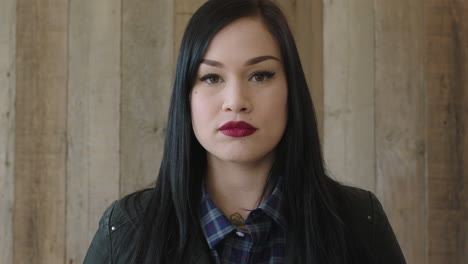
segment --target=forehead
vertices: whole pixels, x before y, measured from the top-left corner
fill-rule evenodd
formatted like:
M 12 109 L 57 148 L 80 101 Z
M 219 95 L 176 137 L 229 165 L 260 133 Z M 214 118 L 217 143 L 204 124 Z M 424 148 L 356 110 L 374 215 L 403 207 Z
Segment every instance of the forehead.
M 258 56 L 271 55 L 281 59 L 279 48 L 275 39 L 264 24 L 259 18 L 251 17 L 246 17 L 235 21 L 225 27 L 215 35 L 210 44 L 204 57 L 206 59 L 210 59 L 228 62 L 244 62 L 250 58 Z

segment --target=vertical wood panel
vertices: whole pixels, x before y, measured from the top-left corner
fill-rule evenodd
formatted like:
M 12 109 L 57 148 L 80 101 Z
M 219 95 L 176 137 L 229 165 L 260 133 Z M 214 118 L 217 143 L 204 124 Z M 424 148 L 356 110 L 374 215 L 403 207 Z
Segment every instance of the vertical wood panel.
M 91 240 L 98 226 L 98 222 L 104 210 L 111 202 L 119 197 L 119 142 L 120 100 L 120 22 L 121 18 L 120 1 L 106 0 L 95 1 L 91 0 L 70 1 L 69 39 L 69 64 L 67 138 L 68 147 L 67 164 L 67 184 L 66 255 L 67 263 L 82 263 Z
M 377 195 L 381 200 L 404 252 L 408 263 L 426 263 L 426 197 L 425 164 L 425 113 L 424 64 L 424 20 L 423 9 L 424 1 L 416 1 L 396 0 L 392 1 L 376 0 L 375 5 L 376 36 L 375 51 L 375 71 L 376 95 L 375 104 L 376 126 L 375 132 L 377 169 L 376 182 Z
M 427 160 L 428 184 L 428 263 L 436 263 L 459 264 L 466 263 L 468 251 L 467 239 L 468 223 L 468 171 L 466 167 L 468 163 L 468 105 L 467 80 L 465 76 L 468 74 L 467 60 L 468 48 L 468 29 L 467 31 L 468 3 L 461 1 L 432 0 L 425 3 L 426 19 L 426 36 L 427 56 L 426 64 L 427 96 L 427 143 L 428 147 Z
M 160 0 L 156 1 L 146 0 L 136 1 L 124 0 L 122 6 L 123 19 L 122 30 L 122 61 L 121 124 L 120 128 L 121 136 L 121 156 L 120 160 L 121 172 L 120 189 L 122 195 L 132 192 L 153 182 L 156 178 L 162 156 L 165 129 L 173 77 L 174 9 L 173 0 Z
M 304 56 L 305 62 L 304 62 L 306 74 L 310 79 L 309 83 L 311 91 L 311 95 L 314 102 L 314 106 L 316 111 L 319 133 L 323 147 L 324 131 L 324 50 L 324 30 L 323 26 L 324 20 L 323 0 L 312 0 L 310 7 L 310 15 L 306 9 L 298 19 L 299 23 L 310 29 L 308 33 L 299 31 L 299 47 L 300 53 L 305 54 Z M 310 35 L 310 42 L 306 40 L 302 40 L 303 36 Z M 309 0 L 303 0 L 306 4 Z
M 204 4 L 207 0 L 189 0 L 191 1 L 185 0 L 174 0 L 174 6 L 176 13 L 180 13 L 191 14 L 195 13 L 196 10 Z
M 203 5 L 207 0 L 193 0 L 189 1 L 185 0 L 174 0 L 174 8 L 175 12 L 174 19 L 174 48 L 175 46 L 174 53 L 174 69 L 175 71 L 175 66 L 181 43 L 185 29 L 190 19 L 197 9 Z
M 325 110 L 324 125 L 325 132 L 324 145 L 325 161 L 338 180 L 375 192 L 375 170 L 374 115 L 374 19 L 373 0 L 350 0 L 348 1 L 325 1 L 324 14 L 324 103 Z
M 323 48 L 323 5 L 322 0 L 297 0 L 295 4 L 295 13 L 294 15 L 295 23 L 293 31 L 299 53 L 301 58 L 301 62 L 307 81 L 316 113 L 320 138 L 323 146 L 324 130 L 324 88 L 323 83 L 324 79 Z M 289 21 L 294 17 L 288 17 Z
M 191 15 L 206 0 L 72 1 L 43 1 L 5 0 L 0 11 L 0 224 L 0 263 L 81 263 L 102 212 L 113 199 L 148 185 L 155 180 L 162 155 L 165 125 L 177 54 L 183 31 Z M 326 161 L 340 180 L 375 191 L 382 202 L 409 263 L 465 263 L 468 258 L 468 94 L 468 22 L 468 4 L 461 0 L 367 1 L 276 0 L 284 11 L 294 34 L 316 108 Z
M 178 56 L 184 32 L 189 21 L 193 14 L 194 13 L 186 12 L 180 12 L 176 11 L 174 21 L 174 52 L 173 63 L 174 67 L 173 69 L 174 73 L 175 73 Z
M 305 74 L 316 112 L 318 125 L 319 134 L 323 143 L 324 133 L 324 129 L 323 125 L 324 121 L 323 108 L 324 103 L 323 76 L 323 5 L 321 0 L 300 0 L 296 1 L 282 0 L 274 0 L 280 7 L 284 13 L 295 39 L 298 51 L 301 59 L 301 63 Z
M 66 146 L 65 142 L 66 120 L 67 32 L 67 1 L 54 0 L 36 2 L 17 0 L 17 26 L 16 117 L 15 188 L 14 233 L 14 263 L 63 263 L 65 258 L 65 160 Z
M 15 26 L 16 14 L 16 0 L 5 0 L 0 11 L 0 224 L 0 263 L 5 264 L 13 264 L 13 217 L 14 195 L 14 169 L 15 111 L 14 107 L 15 97 L 15 48 L 16 30 Z

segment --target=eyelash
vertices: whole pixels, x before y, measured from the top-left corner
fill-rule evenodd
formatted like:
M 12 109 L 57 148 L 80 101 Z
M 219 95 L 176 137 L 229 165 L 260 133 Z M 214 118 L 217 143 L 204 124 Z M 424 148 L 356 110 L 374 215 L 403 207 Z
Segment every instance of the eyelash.
M 204 76 L 199 79 L 201 81 L 206 81 L 207 79 L 219 77 L 219 75 L 215 74 L 208 74 Z
M 261 72 L 257 72 L 253 74 L 251 78 L 258 76 L 262 76 L 267 78 L 267 80 L 261 82 L 265 82 L 271 79 L 275 74 L 275 72 L 267 71 L 263 71 Z M 221 77 L 217 74 L 208 74 L 198 79 L 203 82 L 211 78 L 217 78 Z M 209 85 L 213 85 L 217 83 L 208 83 Z

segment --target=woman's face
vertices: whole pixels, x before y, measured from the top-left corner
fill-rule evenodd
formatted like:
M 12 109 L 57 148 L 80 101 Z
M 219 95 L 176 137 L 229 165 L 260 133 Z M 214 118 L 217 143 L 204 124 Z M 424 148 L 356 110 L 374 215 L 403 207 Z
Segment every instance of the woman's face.
M 198 70 L 190 100 L 194 133 L 201 145 L 206 149 L 209 160 L 217 160 L 241 163 L 259 162 L 267 158 L 273 159 L 274 151 L 284 132 L 287 120 L 287 83 L 280 52 L 275 40 L 260 20 L 256 18 L 242 18 L 235 21 L 224 28 L 213 38 Z

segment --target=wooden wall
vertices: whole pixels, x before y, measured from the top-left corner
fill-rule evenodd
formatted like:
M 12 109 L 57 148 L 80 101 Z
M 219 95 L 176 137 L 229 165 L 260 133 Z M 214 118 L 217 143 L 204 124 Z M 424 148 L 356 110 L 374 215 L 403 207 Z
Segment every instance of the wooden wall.
M 13 243 L 14 239 L 13 232 L 14 185 L 14 167 L 15 135 L 14 131 L 15 127 L 15 97 L 16 87 L 15 83 L 16 79 L 15 73 L 15 51 L 16 29 L 15 25 L 16 15 L 16 0 L 8 0 L 2 2 L 2 8 L 0 8 L 0 235 L 0 263 L 4 263 L 8 264 L 13 263 Z
M 64 258 L 69 263 L 81 263 L 83 254 L 87 249 L 86 243 L 94 234 L 95 230 L 91 228 L 102 215 L 102 211 L 111 202 L 119 197 L 120 167 L 120 129 L 121 117 L 120 113 L 121 87 L 121 6 L 110 0 L 101 0 L 97 2 L 92 0 L 83 1 L 69 1 L 69 6 L 67 59 L 68 78 L 67 87 L 67 114 L 66 143 L 67 147 L 66 168 L 66 213 L 65 256 L 61 256 L 62 262 Z
M 424 6 L 426 21 L 422 30 L 426 32 L 423 44 L 425 48 L 424 67 L 424 82 L 426 110 L 426 164 L 427 194 L 427 247 L 429 263 L 466 263 L 468 259 L 468 1 L 458 1 L 430 0 Z
M 383 204 L 409 263 L 466 263 L 468 259 L 468 178 L 467 165 L 468 137 L 467 133 L 468 103 L 467 63 L 468 45 L 468 5 L 467 1 L 425 0 L 349 0 L 345 1 L 324 1 L 324 150 L 326 162 L 334 175 L 342 181 L 374 191 Z
M 0 263 L 81 263 L 104 209 L 115 199 L 153 183 L 161 158 L 167 111 L 176 59 L 185 24 L 204 0 L 72 1 L 46 0 L 32 3 L 24 0 L 1 0 L 0 23 Z M 295 37 L 317 111 L 326 162 L 335 177 L 350 184 L 374 191 L 382 202 L 409 263 L 465 263 L 468 259 L 468 83 L 468 2 L 460 0 L 347 0 L 341 1 L 299 0 L 276 0 L 286 14 Z

